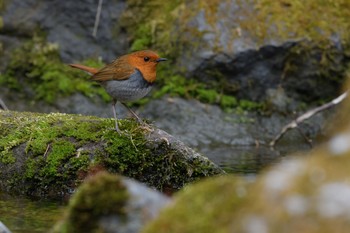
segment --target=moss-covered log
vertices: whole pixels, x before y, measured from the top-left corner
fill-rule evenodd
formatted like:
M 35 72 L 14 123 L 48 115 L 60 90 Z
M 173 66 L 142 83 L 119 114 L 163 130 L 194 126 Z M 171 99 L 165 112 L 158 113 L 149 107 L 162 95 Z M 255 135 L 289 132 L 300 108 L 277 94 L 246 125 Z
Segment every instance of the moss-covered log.
M 216 175 L 224 172 L 210 161 L 162 130 L 142 127 L 133 120 L 119 120 L 120 128 L 124 133 L 120 136 L 113 128 L 113 120 L 88 116 L 63 114 L 59 113 L 44 114 L 24 112 L 0 111 L 0 189 L 9 190 L 36 196 L 53 196 L 62 195 L 72 192 L 90 171 L 103 169 L 134 178 L 162 191 L 172 190 L 178 190 L 186 184 L 202 177 Z

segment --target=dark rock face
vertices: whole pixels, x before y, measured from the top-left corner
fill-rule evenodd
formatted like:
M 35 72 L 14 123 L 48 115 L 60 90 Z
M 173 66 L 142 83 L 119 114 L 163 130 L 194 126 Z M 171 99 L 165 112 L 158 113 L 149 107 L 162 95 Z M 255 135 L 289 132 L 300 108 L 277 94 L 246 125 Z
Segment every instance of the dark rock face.
M 5 37 L 1 35 L 0 40 L 5 43 L 5 48 L 9 48 L 18 38 L 29 38 L 39 30 L 45 31 L 48 41 L 59 44 L 61 57 L 65 62 L 85 59 L 92 56 L 96 57 L 100 56 L 107 61 L 110 61 L 118 55 L 126 52 L 128 47 L 127 44 L 126 36 L 117 25 L 118 20 L 125 7 L 125 2 L 116 0 L 105 2 L 102 6 L 101 16 L 96 39 L 92 35 L 98 2 L 93 0 L 77 1 L 62 1 L 58 0 L 48 1 L 41 1 L 31 0 L 25 1 L 17 0 L 13 0 L 8 2 L 2 15 L 4 23 L 4 26 L 1 34 L 5 34 Z
M 193 75 L 202 81 L 210 84 L 224 82 L 222 88 L 225 93 L 231 94 L 241 99 L 245 99 L 262 102 L 269 101 L 269 96 L 268 91 L 280 87 L 284 89 L 286 95 L 294 101 L 303 101 L 307 103 L 313 102 L 322 99 L 328 99 L 334 97 L 338 94 L 343 80 L 336 77 L 341 73 L 341 68 L 346 62 L 346 58 L 341 50 L 334 49 L 337 53 L 334 58 L 335 62 L 328 67 L 321 67 L 320 62 L 323 52 L 316 47 L 308 59 L 302 54 L 298 57 L 291 58 L 291 54 L 294 47 L 299 46 L 299 42 L 286 42 L 278 46 L 266 45 L 257 50 L 249 50 L 239 53 L 231 55 L 225 55 L 225 60 L 222 54 L 217 54 L 210 58 L 203 60 L 202 64 L 193 71 Z M 334 75 L 334 77 L 327 77 L 321 72 L 327 72 Z M 287 70 L 288 63 L 292 63 L 294 70 Z
M 297 30 L 305 30 L 302 26 L 291 28 L 279 24 L 278 20 L 266 24 L 256 21 L 260 19 L 268 23 L 270 15 L 264 15 L 263 10 L 256 6 L 254 1 L 225 0 L 213 3 L 201 4 L 201 1 L 193 1 L 187 4 L 183 14 L 179 16 L 179 22 L 177 26 L 181 29 L 173 29 L 178 33 L 180 41 L 190 41 L 181 52 L 177 65 L 183 67 L 187 76 L 196 78 L 207 83 L 210 88 L 220 88 L 223 92 L 241 99 L 247 99 L 253 101 L 265 101 L 268 97 L 267 90 L 282 87 L 287 95 L 292 101 L 310 103 L 333 98 L 339 94 L 338 90 L 342 83 L 348 59 L 346 48 L 342 44 L 341 34 L 343 29 L 339 29 L 331 35 L 325 36 L 320 28 L 319 36 L 309 37 L 307 30 L 299 36 L 295 36 Z M 275 29 L 276 25 L 282 29 Z M 282 22 L 289 21 L 283 18 Z M 260 27 L 265 29 L 260 32 Z M 182 29 L 187 33 L 181 33 Z

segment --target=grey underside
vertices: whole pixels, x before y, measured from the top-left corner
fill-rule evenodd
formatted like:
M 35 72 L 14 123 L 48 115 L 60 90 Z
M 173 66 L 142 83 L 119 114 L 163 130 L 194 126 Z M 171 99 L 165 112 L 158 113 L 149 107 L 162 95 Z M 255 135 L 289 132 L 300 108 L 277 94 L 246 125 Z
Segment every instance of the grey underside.
M 122 102 L 134 101 L 139 99 L 147 95 L 150 91 L 153 85 L 145 80 L 142 75 L 140 71 L 136 69 L 129 79 L 125 80 L 114 80 L 101 83 L 102 86 L 104 86 L 108 94 L 111 95 L 114 100 Z

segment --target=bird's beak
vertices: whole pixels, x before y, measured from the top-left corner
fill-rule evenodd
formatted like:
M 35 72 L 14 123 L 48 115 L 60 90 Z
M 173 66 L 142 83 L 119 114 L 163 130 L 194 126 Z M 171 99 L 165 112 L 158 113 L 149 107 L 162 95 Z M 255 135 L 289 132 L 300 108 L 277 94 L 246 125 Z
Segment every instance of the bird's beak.
M 158 62 L 167 61 L 167 59 L 165 58 L 159 58 L 155 61 Z

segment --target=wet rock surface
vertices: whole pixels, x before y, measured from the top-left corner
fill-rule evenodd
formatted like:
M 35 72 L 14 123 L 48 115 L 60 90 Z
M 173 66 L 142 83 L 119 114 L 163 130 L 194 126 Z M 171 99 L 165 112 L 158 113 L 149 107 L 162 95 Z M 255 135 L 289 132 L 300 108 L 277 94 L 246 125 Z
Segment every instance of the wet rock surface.
M 220 164 L 227 164 L 227 158 L 231 157 L 229 164 L 236 166 L 235 163 L 243 160 L 237 158 L 242 156 L 251 161 L 248 163 L 261 161 L 262 163 L 267 164 L 277 158 L 290 152 L 310 149 L 310 147 L 306 142 L 303 135 L 296 130 L 289 131 L 283 138 L 280 143 L 281 147 L 277 146 L 276 150 L 272 150 L 268 147 L 268 143 L 278 134 L 282 127 L 294 119 L 294 116 L 287 116 L 276 113 L 265 115 L 250 112 L 236 113 L 228 113 L 224 111 L 218 106 L 205 104 L 199 102 L 195 100 L 186 100 L 179 98 L 162 98 L 164 99 L 154 101 L 147 105 L 140 111 L 142 116 L 152 120 L 156 126 L 170 132 L 190 146 L 198 149 L 214 161 Z M 325 134 L 327 129 L 326 124 L 327 120 L 332 116 L 333 111 L 329 110 L 314 116 L 311 120 L 307 121 L 301 125 L 301 129 L 304 134 L 313 139 Z
M 3 27 L 0 36 L 0 41 L 4 42 L 4 48 L 10 48 L 16 45 L 14 42 L 32 37 L 39 29 L 47 33 L 47 41 L 59 44 L 60 50 L 60 54 L 64 62 L 86 59 L 90 57 L 96 57 L 100 56 L 107 61 L 113 60 L 117 54 L 122 54 L 126 52 L 127 44 L 127 40 L 126 36 L 116 25 L 121 14 L 126 6 L 124 1 L 109 1 L 101 13 L 101 23 L 99 24 L 97 37 L 95 39 L 92 35 L 98 3 L 98 1 L 89 0 L 84 2 L 72 1 L 61 1 L 57 0 L 51 1 L 42 1 L 30 0 L 26 1 L 16 0 L 6 1 L 5 9 L 2 11 Z

